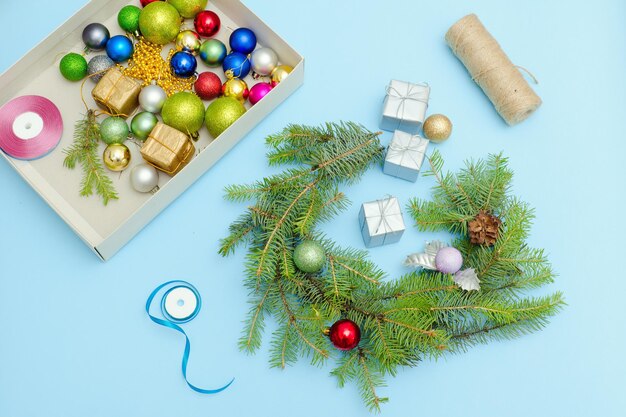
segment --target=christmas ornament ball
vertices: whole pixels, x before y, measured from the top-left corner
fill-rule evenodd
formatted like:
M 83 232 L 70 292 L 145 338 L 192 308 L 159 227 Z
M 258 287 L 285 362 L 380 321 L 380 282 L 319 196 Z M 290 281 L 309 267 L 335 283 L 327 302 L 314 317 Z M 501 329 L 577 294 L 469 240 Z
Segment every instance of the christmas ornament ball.
M 257 43 L 257 37 L 252 30 L 248 28 L 238 28 L 230 35 L 229 41 L 232 51 L 238 52 L 247 55 L 251 53 L 255 48 Z
M 252 54 L 250 58 L 252 70 L 254 73 L 260 76 L 269 76 L 278 64 L 278 57 L 276 53 L 273 49 L 266 47 L 255 50 Z
M 127 139 L 129 134 L 129 130 L 128 126 L 126 122 L 123 118 L 115 116 L 111 116 L 103 120 L 100 125 L 100 132 L 103 142 L 109 145 L 117 143 L 123 143 Z
M 423 126 L 423 130 L 424 134 L 427 138 L 433 142 L 437 143 L 442 142 L 448 139 L 452 132 L 452 124 L 449 118 L 442 114 L 433 114 L 426 119 Z
M 88 48 L 95 51 L 103 50 L 106 46 L 110 38 L 110 33 L 108 29 L 103 25 L 99 23 L 92 23 L 87 25 L 84 29 L 82 33 L 82 37 L 83 41 Z
M 222 94 L 226 97 L 231 97 L 236 99 L 243 103 L 246 101 L 249 95 L 249 89 L 245 81 L 238 78 L 231 78 L 224 83 L 222 87 Z
M 59 66 L 60 71 L 64 78 L 70 81 L 78 81 L 82 79 L 87 75 L 88 71 L 88 65 L 85 58 L 81 55 L 76 53 L 67 53 L 61 60 Z
M 279 65 L 272 71 L 271 75 L 271 79 L 272 83 L 274 86 L 278 84 L 284 80 L 292 71 L 293 67 L 286 65 Z
M 116 64 L 106 55 L 97 55 L 90 59 L 88 66 L 88 74 L 91 80 L 97 83 L 105 74 L 108 69 L 112 68 Z
M 161 110 L 167 98 L 166 92 L 159 86 L 154 84 L 143 87 L 140 93 L 138 98 L 140 106 L 146 111 L 153 113 L 157 113 L 161 112 Z
M 334 323 L 329 330 L 329 337 L 334 347 L 340 350 L 345 351 L 351 350 L 357 347 L 361 338 L 361 332 L 359 326 L 354 322 L 348 319 L 343 319 Z
M 179 51 L 174 54 L 171 58 L 170 63 L 171 69 L 175 76 L 182 78 L 188 78 L 192 77 L 195 73 L 197 66 L 197 60 L 191 53 L 183 51 Z
M 148 193 L 153 191 L 158 185 L 159 175 L 155 167 L 145 163 L 137 165 L 131 170 L 130 179 L 132 187 L 137 191 L 143 193 Z
M 111 38 L 108 42 L 106 46 L 106 52 L 110 59 L 118 63 L 126 61 L 131 58 L 134 52 L 134 47 L 132 41 L 128 37 L 121 35 L 116 35 Z
M 195 55 L 199 50 L 201 45 L 201 41 L 199 35 L 195 32 L 191 30 L 184 30 L 179 33 L 176 38 L 175 42 L 176 46 L 179 51 L 184 51 L 189 52 Z
M 131 33 L 136 33 L 139 29 L 139 18 L 141 13 L 141 9 L 135 6 L 131 5 L 127 5 L 120 10 L 117 17 L 118 23 L 121 28 L 125 31 Z
M 200 74 L 194 84 L 194 89 L 196 93 L 201 99 L 206 100 L 212 100 L 216 98 L 221 94 L 222 90 L 222 82 L 220 78 L 215 73 L 206 71 Z
M 164 123 L 182 132 L 190 134 L 195 134 L 201 128 L 204 121 L 205 109 L 202 100 L 196 95 L 190 92 L 183 91 L 174 94 L 166 100 L 161 112 Z
M 130 151 L 126 145 L 118 143 L 113 143 L 106 147 L 103 153 L 103 160 L 106 167 L 110 170 L 116 172 L 122 171 L 127 168 L 131 160 L 131 156 Z
M 254 85 L 250 90 L 249 96 L 248 98 L 251 104 L 254 105 L 260 101 L 264 97 L 274 88 L 270 83 L 261 82 Z
M 204 42 L 200 47 L 199 52 L 199 56 L 203 62 L 212 67 L 220 66 L 223 62 L 227 54 L 227 49 L 225 45 L 220 41 L 216 39 L 211 39 Z
M 142 7 L 144 7 L 153 2 L 160 1 L 165 1 L 163 0 L 140 0 Z
M 210 134 L 213 138 L 217 138 L 222 133 L 236 121 L 240 117 L 246 112 L 245 106 L 239 101 L 231 97 L 221 97 L 212 102 L 207 108 L 205 116 L 205 121 Z
M 445 247 L 440 249 L 439 249 L 435 257 L 435 265 L 438 271 L 448 274 L 454 274 L 460 270 L 463 264 L 463 260 L 461 252 L 457 249 L 453 247 Z
M 251 65 L 249 59 L 246 55 L 238 52 L 232 52 L 225 57 L 222 66 L 224 71 L 227 78 L 244 78 L 250 73 Z
M 218 15 L 214 11 L 205 10 L 197 14 L 194 20 L 194 26 L 198 34 L 203 37 L 211 37 L 217 34 L 221 26 L 221 21 Z
M 181 22 L 181 17 L 177 10 L 171 4 L 161 1 L 157 1 L 146 5 L 141 12 L 139 22 L 139 29 L 146 40 L 156 44 L 163 45 L 173 41 L 179 33 Z
M 293 255 L 294 262 L 297 268 L 304 272 L 311 273 L 319 272 L 324 266 L 326 262 L 326 254 L 322 245 L 315 241 L 309 240 L 305 240 L 296 246 Z
M 167 0 L 179 13 L 183 18 L 194 18 L 197 14 L 205 9 L 209 0 Z
M 152 113 L 146 111 L 138 113 L 134 116 L 131 122 L 131 131 L 134 136 L 141 141 L 145 141 L 149 135 L 156 125 L 158 121 L 157 117 Z

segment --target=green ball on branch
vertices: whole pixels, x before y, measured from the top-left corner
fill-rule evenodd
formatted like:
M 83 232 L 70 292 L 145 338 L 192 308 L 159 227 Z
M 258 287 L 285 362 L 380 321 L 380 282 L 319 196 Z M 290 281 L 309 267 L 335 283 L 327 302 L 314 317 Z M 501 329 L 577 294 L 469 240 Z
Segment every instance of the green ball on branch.
M 297 268 L 304 272 L 311 273 L 319 272 L 324 266 L 326 262 L 326 254 L 322 245 L 317 242 L 310 240 L 306 240 L 297 245 L 292 257 Z

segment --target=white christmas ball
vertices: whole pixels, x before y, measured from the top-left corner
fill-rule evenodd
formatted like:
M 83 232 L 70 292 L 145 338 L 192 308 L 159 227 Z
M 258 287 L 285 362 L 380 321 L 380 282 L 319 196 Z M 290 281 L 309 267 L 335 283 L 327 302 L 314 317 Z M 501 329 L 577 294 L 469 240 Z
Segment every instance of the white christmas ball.
M 167 98 L 167 94 L 165 92 L 160 86 L 156 85 L 149 85 L 142 89 L 139 95 L 139 103 L 142 108 L 146 111 L 153 113 L 159 113 L 161 110 Z
M 132 169 L 130 177 L 131 183 L 134 189 L 139 192 L 143 193 L 147 193 L 153 191 L 158 185 L 158 178 L 159 180 L 158 171 L 153 166 L 146 164 L 139 164 Z
M 265 47 L 255 50 L 252 54 L 250 59 L 251 63 L 252 70 L 257 74 L 261 76 L 269 76 L 278 64 L 278 57 L 276 53 L 273 49 Z

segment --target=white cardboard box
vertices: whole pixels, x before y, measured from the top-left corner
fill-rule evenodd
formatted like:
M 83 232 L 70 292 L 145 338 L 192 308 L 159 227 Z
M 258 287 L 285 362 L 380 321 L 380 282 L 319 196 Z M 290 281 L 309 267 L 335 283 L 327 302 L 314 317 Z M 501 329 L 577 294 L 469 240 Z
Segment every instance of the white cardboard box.
M 205 127 L 200 130 L 200 138 L 196 143 L 197 155 L 180 173 L 173 177 L 160 173 L 159 190 L 155 195 L 138 193 L 130 186 L 129 175 L 132 166 L 142 162 L 138 147 L 129 142 L 133 159 L 129 168 L 121 174 L 109 173 L 121 198 L 104 207 L 99 196 L 83 198 L 79 194 L 81 169 L 69 170 L 63 167 L 64 149 L 71 144 L 74 124 L 85 112 L 80 96 L 80 82 L 72 83 L 63 79 L 58 70 L 59 58 L 66 52 L 81 52 L 84 48 L 81 36 L 83 28 L 89 23 L 98 22 L 105 24 L 112 35 L 123 34 L 117 23 L 117 13 L 126 4 L 140 5 L 138 0 L 92 0 L 25 56 L 0 76 L 0 106 L 17 96 L 32 94 L 47 97 L 59 107 L 63 118 L 64 132 L 59 146 L 48 156 L 34 161 L 24 161 L 13 159 L 1 152 L 2 157 L 19 173 L 94 252 L 104 261 L 111 257 L 235 145 L 252 129 L 301 85 L 304 78 L 304 59 L 238 0 L 211 0 L 208 9 L 217 12 L 222 21 L 222 27 L 216 38 L 228 45 L 228 38 L 232 30 L 238 27 L 249 27 L 256 33 L 259 45 L 272 47 L 277 53 L 281 63 L 294 66 L 293 72 L 261 101 L 254 106 L 216 140 L 210 137 Z M 90 95 L 93 82 L 87 81 L 83 94 L 91 108 L 97 108 Z M 198 72 L 212 70 L 199 60 Z M 193 23 L 188 18 L 182 26 L 193 30 Z M 221 67 L 214 71 L 224 79 Z M 251 87 L 255 82 L 249 76 L 246 80 Z M 104 52 L 92 52 L 87 59 L 94 55 Z M 163 51 L 169 50 L 170 44 Z

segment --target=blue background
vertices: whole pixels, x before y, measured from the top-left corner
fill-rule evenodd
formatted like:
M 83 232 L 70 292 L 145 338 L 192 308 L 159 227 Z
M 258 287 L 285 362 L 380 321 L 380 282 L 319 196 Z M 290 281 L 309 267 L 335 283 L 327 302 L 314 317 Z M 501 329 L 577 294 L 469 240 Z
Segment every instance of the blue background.
M 564 290 L 569 305 L 544 331 L 517 340 L 484 345 L 461 355 L 403 370 L 380 394 L 392 397 L 382 414 L 390 416 L 622 416 L 626 407 L 623 240 L 626 85 L 626 2 L 615 0 L 551 2 L 453 1 L 400 1 L 324 0 L 300 2 L 249 0 L 245 3 L 307 58 L 306 84 L 110 261 L 103 265 L 8 165 L 0 162 L 0 416 L 239 416 L 367 416 L 354 386 L 339 390 L 327 367 L 320 370 L 302 362 L 284 372 L 267 368 L 267 342 L 257 356 L 247 356 L 236 349 L 242 320 L 248 308 L 246 291 L 241 284 L 243 251 L 226 260 L 217 256 L 218 240 L 245 207 L 222 200 L 225 185 L 250 182 L 272 173 L 264 158 L 264 137 L 291 122 L 316 124 L 328 120 L 354 120 L 376 130 L 385 86 L 391 78 L 430 82 L 432 89 L 430 112 L 446 113 L 454 122 L 453 138 L 439 146 L 450 170 L 457 170 L 465 160 L 504 150 L 516 172 L 513 191 L 536 208 L 537 218 L 529 243 L 546 249 L 560 278 L 549 290 Z M 466 13 L 476 12 L 515 62 L 532 70 L 541 83 L 536 87 L 545 104 L 521 126 L 507 127 L 446 46 L 443 37 L 448 27 Z M 216 386 L 235 376 L 235 384 L 221 395 L 205 397 L 190 391 L 181 380 L 179 363 L 184 341 L 179 334 L 149 322 L 142 305 L 152 289 L 168 279 L 187 279 L 196 284 L 205 299 L 202 313 L 186 327 L 193 343 L 189 377 L 199 386 Z M 53 3 L 0 0 L 0 70 L 6 69 L 79 8 L 84 0 L 58 0 Z M 340 244 L 363 248 L 356 221 L 360 203 L 393 193 L 405 203 L 413 196 L 428 197 L 432 179 L 422 177 L 415 185 L 386 175 L 373 168 L 358 185 L 345 190 L 354 205 L 323 229 Z M 392 278 L 406 271 L 401 265 L 404 255 L 422 247 L 426 236 L 410 226 L 399 244 L 371 250 L 371 255 Z

